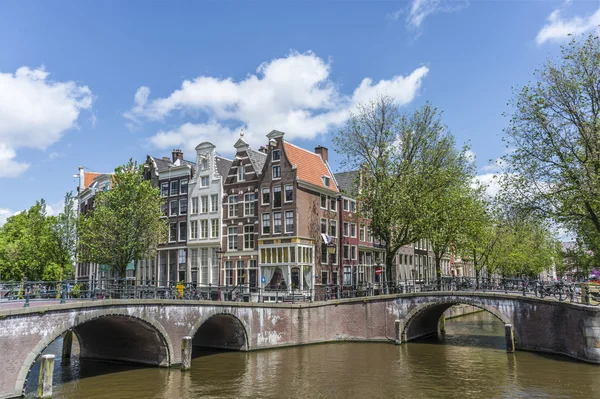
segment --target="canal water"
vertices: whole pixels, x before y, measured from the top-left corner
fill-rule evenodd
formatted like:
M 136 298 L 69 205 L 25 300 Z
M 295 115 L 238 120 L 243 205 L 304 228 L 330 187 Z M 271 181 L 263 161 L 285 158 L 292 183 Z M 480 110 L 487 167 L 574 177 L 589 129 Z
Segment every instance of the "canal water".
M 157 368 L 146 368 L 79 360 L 75 355 L 68 365 L 60 364 L 61 341 L 54 342 L 45 353 L 56 353 L 54 398 L 108 398 L 112 399 L 147 398 L 406 398 L 583 398 L 600 398 L 600 366 L 573 361 L 563 357 L 526 352 L 506 353 L 504 342 L 504 325 L 488 313 L 483 312 L 446 321 L 446 337 L 429 339 L 398 346 L 381 343 L 333 343 L 253 352 L 197 353 L 190 372 Z M 27 385 L 28 397 L 35 391 L 39 369 L 37 362 L 30 374 Z

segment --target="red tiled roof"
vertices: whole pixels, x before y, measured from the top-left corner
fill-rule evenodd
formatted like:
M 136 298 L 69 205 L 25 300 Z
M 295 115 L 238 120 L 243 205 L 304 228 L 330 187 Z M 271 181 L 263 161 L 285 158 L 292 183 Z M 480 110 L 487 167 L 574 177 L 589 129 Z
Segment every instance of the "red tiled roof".
M 84 188 L 88 188 L 91 183 L 93 182 L 94 178 L 95 178 L 101 175 L 101 173 L 91 172 L 84 172 Z
M 339 192 L 335 184 L 332 176 L 320 155 L 301 148 L 285 141 L 284 142 L 284 149 L 288 159 L 292 165 L 296 165 L 297 169 L 297 178 L 302 181 L 327 189 L 337 192 Z M 330 178 L 330 187 L 326 186 L 323 181 L 322 176 L 326 176 Z

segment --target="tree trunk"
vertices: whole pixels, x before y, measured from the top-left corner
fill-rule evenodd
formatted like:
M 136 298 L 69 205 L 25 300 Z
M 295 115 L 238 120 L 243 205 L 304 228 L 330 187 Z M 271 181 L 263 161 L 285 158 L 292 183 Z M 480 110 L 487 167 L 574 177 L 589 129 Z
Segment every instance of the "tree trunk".
M 441 291 L 442 289 L 441 270 L 441 264 L 440 266 L 441 259 L 441 255 L 439 258 L 437 255 L 435 256 L 436 276 L 438 291 Z
M 386 248 L 386 275 L 385 273 L 386 279 L 386 283 L 396 280 L 392 277 L 395 277 L 395 270 L 393 270 L 394 266 L 394 258 L 395 254 L 392 254 L 391 248 Z
M 479 283 L 480 279 L 480 271 L 478 267 L 477 262 L 476 250 L 474 248 L 473 253 L 473 262 L 475 271 L 476 283 L 476 289 L 479 289 L 480 287 Z

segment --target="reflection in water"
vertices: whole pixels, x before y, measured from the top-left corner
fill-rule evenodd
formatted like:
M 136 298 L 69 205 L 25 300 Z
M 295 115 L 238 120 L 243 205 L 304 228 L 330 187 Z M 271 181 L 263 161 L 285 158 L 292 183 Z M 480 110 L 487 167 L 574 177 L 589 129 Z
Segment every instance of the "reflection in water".
M 271 398 L 352 398 L 356 397 L 375 398 L 399 397 L 424 398 L 591 398 L 598 394 L 593 384 L 600 370 L 598 366 L 575 362 L 562 358 L 525 352 L 505 353 L 503 324 L 486 312 L 472 315 L 446 321 L 446 336 L 397 346 L 380 343 L 336 343 L 251 352 L 196 352 L 191 371 L 136 367 L 80 360 L 75 355 L 69 365 L 62 365 L 58 356 L 55 368 L 55 398 L 205 398 L 254 397 Z M 36 389 L 38 365 L 31 372 L 27 386 L 28 393 Z M 55 342 L 46 353 L 61 354 L 61 342 Z

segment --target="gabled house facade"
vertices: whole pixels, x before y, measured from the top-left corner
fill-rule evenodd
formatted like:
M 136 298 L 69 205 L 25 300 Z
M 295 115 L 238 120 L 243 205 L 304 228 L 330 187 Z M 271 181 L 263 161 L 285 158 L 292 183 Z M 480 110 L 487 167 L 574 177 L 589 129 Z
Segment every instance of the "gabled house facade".
M 178 281 L 189 281 L 187 240 L 188 234 L 189 185 L 194 172 L 195 163 L 184 160 L 182 150 L 173 150 L 171 158 L 165 157 L 161 158 L 148 156 L 145 167 L 145 176 L 152 181 L 153 185 L 160 188 L 160 193 L 163 199 L 163 213 L 168 222 L 168 231 L 166 242 L 159 244 L 156 259 L 139 260 L 136 274 L 137 279 L 144 284 L 155 285 L 161 287 L 166 287 L 171 283 Z
M 337 222 L 339 191 L 327 162 L 327 149 L 319 147 L 320 153 L 313 153 L 285 141 L 283 132 L 273 130 L 266 136 L 269 140 L 267 155 L 259 185 L 259 199 L 258 209 L 260 230 L 258 245 L 259 253 L 258 261 L 261 285 L 269 301 L 268 291 L 289 294 L 301 293 L 305 296 L 315 289 L 316 284 L 327 284 L 335 271 L 331 267 L 338 262 L 335 254 L 329 259 L 322 231 L 328 229 L 332 220 Z M 327 221 L 326 227 L 321 226 L 322 219 Z M 331 243 L 337 253 L 337 243 Z
M 343 287 L 363 287 L 368 286 L 376 288 L 382 282 L 385 275 L 385 268 L 384 251 L 372 235 L 370 227 L 370 221 L 361 216 L 359 210 L 360 205 L 356 198 L 360 184 L 360 171 L 354 171 L 334 174 L 341 191 L 341 232 L 340 236 L 341 242 L 341 260 L 343 276 Z
M 259 217 L 258 212 L 259 183 L 267 156 L 266 152 L 253 150 L 241 136 L 234 146 L 236 153 L 223 185 L 223 236 L 222 247 L 226 252 L 223 260 L 221 281 L 227 286 L 239 286 L 248 287 L 250 292 L 254 293 L 259 285 L 258 254 Z
M 188 222 L 189 232 L 187 240 L 188 246 L 187 281 L 202 287 L 211 286 L 220 284 L 219 275 L 220 271 L 219 262 L 221 241 L 223 182 L 229 170 L 231 161 L 217 155 L 215 145 L 207 141 L 196 146 L 196 157 L 195 172 L 190 182 L 189 193 Z

